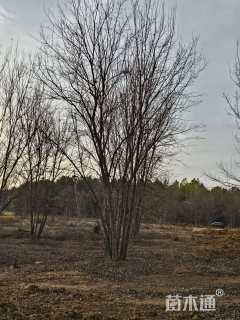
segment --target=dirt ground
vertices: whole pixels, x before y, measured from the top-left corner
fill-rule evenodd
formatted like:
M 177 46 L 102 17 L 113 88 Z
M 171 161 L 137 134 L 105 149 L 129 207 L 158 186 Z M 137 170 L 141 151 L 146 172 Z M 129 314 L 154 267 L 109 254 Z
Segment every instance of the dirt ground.
M 0 319 L 19 320 L 27 319 L 36 320 L 46 319 L 62 320 L 83 319 L 87 320 L 120 319 L 128 320 L 147 319 L 157 319 L 161 320 L 170 319 L 216 319 L 233 320 L 240 319 L 240 230 L 215 230 L 200 228 L 145 224 L 138 238 L 131 243 L 128 260 L 124 262 L 112 262 L 104 258 L 102 237 L 93 233 L 93 221 L 72 219 L 63 221 L 57 218 L 50 221 L 43 239 L 37 243 L 30 242 L 26 221 L 15 217 L 1 217 L 0 222 Z M 214 295 L 217 310 L 200 311 L 200 299 L 202 295 Z M 176 296 L 181 295 L 181 311 L 166 311 L 166 296 Z M 186 306 L 186 311 L 182 311 L 185 302 L 191 295 L 195 297 L 198 310 L 189 311 L 189 305 Z

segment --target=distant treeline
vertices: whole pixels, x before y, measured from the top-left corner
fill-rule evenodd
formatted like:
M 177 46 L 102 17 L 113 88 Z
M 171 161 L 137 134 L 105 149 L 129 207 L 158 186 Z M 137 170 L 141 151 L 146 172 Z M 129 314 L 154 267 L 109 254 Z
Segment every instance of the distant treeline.
M 158 180 L 148 183 L 145 197 L 142 202 L 143 215 L 144 221 L 150 222 L 180 224 L 207 225 L 211 218 L 222 216 L 225 217 L 227 225 L 231 227 L 240 227 L 240 190 L 236 188 L 226 189 L 220 187 L 216 187 L 210 190 L 196 179 L 189 182 L 185 179 L 180 182 L 177 181 L 170 185 L 167 181 L 162 182 Z M 95 203 L 92 192 L 85 181 L 71 177 L 64 176 L 55 182 L 44 181 L 38 182 L 34 196 L 32 200 L 39 211 L 43 211 L 47 210 L 49 215 L 77 216 L 82 217 L 98 217 L 98 209 Z M 5 195 L 5 200 L 13 199 L 7 209 L 13 211 L 18 215 L 24 215 L 29 212 L 27 207 L 29 203 L 29 184 L 24 184 L 19 187 L 6 192 Z M 100 180 L 88 178 L 91 185 L 94 186 L 94 191 L 100 195 L 103 192 Z

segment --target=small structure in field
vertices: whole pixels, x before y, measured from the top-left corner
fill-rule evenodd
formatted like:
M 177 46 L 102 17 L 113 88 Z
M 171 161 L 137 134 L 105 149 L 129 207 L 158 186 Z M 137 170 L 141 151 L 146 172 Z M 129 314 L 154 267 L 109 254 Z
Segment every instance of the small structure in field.
M 220 216 L 212 218 L 209 222 L 209 225 L 212 227 L 219 228 L 223 228 L 221 229 L 225 228 L 226 224 L 225 217 L 223 216 Z

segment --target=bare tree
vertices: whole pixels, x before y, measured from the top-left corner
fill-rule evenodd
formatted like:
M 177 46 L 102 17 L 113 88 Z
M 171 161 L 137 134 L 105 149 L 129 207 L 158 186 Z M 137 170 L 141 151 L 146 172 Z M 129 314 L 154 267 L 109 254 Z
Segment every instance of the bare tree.
M 15 186 L 20 182 L 19 175 L 22 165 L 22 157 L 26 147 L 26 142 L 22 134 L 22 119 L 26 111 L 27 106 L 30 102 L 30 95 L 33 73 L 27 66 L 23 57 L 17 48 L 11 48 L 1 57 L 0 68 L 0 151 L 0 212 L 2 212 L 10 203 L 14 198 L 4 199 L 3 195 L 6 190 Z
M 135 1 L 71 0 L 63 7 L 59 7 L 58 16 L 49 15 L 49 26 L 43 29 L 41 34 L 42 44 L 42 54 L 39 65 L 38 76 L 47 88 L 49 97 L 60 101 L 68 107 L 72 119 L 75 142 L 74 155 L 69 158 L 78 174 L 84 177 L 88 174 L 100 177 L 104 191 L 100 195 L 93 191 L 94 197 L 98 207 L 104 234 L 106 253 L 113 259 L 126 259 L 129 241 L 132 234 L 138 231 L 141 221 L 141 201 L 147 180 L 152 179 L 157 173 L 162 160 L 171 153 L 177 142 L 178 135 L 189 130 L 183 124 L 182 115 L 192 102 L 192 96 L 189 89 L 204 66 L 203 58 L 197 53 L 197 39 L 193 39 L 189 45 L 185 46 L 176 40 L 175 19 L 175 11 L 166 16 L 164 5 L 159 6 L 157 1 Z
M 236 125 L 237 132 L 235 135 L 235 146 L 237 154 L 240 154 L 240 134 L 239 136 L 240 128 L 240 61 L 239 48 L 239 44 L 237 41 L 237 47 L 235 61 L 233 70 L 230 71 L 230 76 L 235 88 L 235 94 L 233 98 L 228 95 L 224 93 L 224 98 L 227 104 L 228 108 L 228 114 L 233 117 Z M 221 184 L 226 187 L 231 187 L 235 188 L 235 187 L 239 188 L 240 184 L 240 176 L 238 172 L 240 168 L 240 163 L 238 159 L 229 165 L 222 163 L 218 164 L 219 173 L 218 175 L 206 174 L 211 180 Z
M 54 110 L 52 109 L 51 105 L 45 98 L 44 89 L 38 84 L 34 89 L 34 103 L 30 104 L 28 110 L 25 114 L 22 120 L 22 127 L 23 133 L 26 143 L 26 151 L 23 155 L 24 163 L 22 170 L 22 177 L 27 187 L 27 212 L 30 217 L 30 229 L 32 239 L 39 240 L 45 227 L 51 207 L 51 202 L 50 191 L 53 183 L 59 178 L 64 171 L 66 162 L 62 150 L 66 149 L 68 141 L 67 137 L 68 131 L 67 121 L 55 116 Z

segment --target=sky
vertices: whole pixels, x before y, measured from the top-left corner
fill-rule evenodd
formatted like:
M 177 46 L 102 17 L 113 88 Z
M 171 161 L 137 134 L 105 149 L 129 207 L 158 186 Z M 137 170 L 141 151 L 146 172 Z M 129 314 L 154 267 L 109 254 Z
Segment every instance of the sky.
M 178 33 L 183 42 L 187 43 L 195 35 L 200 35 L 199 48 L 200 52 L 204 55 L 207 61 L 207 67 L 200 76 L 195 86 L 194 90 L 202 95 L 202 102 L 191 110 L 187 117 L 195 123 L 201 125 L 201 130 L 191 134 L 196 138 L 185 142 L 185 149 L 173 159 L 169 168 L 169 175 L 171 180 L 185 178 L 198 178 L 210 187 L 214 184 L 206 176 L 206 172 L 213 175 L 217 174 L 217 166 L 220 162 L 231 164 L 238 156 L 235 150 L 234 137 L 236 129 L 233 119 L 227 113 L 227 106 L 222 93 L 233 94 L 233 87 L 229 75 L 229 70 L 233 65 L 236 49 L 236 41 L 240 39 L 240 0 L 166 0 L 166 7 L 177 6 L 177 21 Z M 37 48 L 39 35 L 40 25 L 46 21 L 46 12 L 51 8 L 55 8 L 57 0 L 0 0 L 0 50 L 17 41 L 20 47 L 23 47 L 26 52 Z

